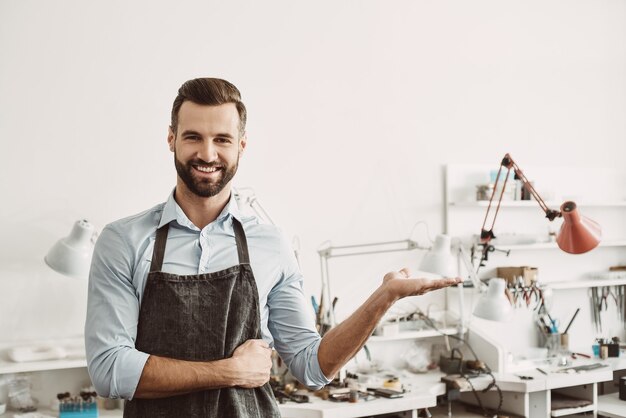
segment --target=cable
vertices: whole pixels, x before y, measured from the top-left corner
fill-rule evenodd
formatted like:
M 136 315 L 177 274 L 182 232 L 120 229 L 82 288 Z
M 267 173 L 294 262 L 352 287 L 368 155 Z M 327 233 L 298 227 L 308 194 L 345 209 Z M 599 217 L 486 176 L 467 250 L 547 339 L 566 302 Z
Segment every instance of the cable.
M 408 239 L 411 240 L 414 232 L 419 225 L 424 225 L 426 229 L 426 233 L 427 237 L 430 242 L 429 246 L 430 245 L 435 241 L 431 238 L 429 230 L 428 223 L 424 221 L 417 221 L 413 226 L 409 235 Z
M 440 334 L 457 340 L 465 344 L 474 357 L 474 360 L 479 361 L 478 357 L 469 343 L 462 338 L 455 335 L 449 335 L 443 332 L 434 324 L 432 320 L 425 315 L 420 310 L 416 313 L 424 320 L 427 325 Z M 485 392 L 495 387 L 498 393 L 499 401 L 495 416 L 499 416 L 503 402 L 503 395 L 501 390 L 497 384 L 495 377 L 489 367 L 485 364 L 484 368 L 481 370 L 492 378 L 492 382 L 482 391 Z M 483 405 L 473 384 L 468 376 L 462 371 L 462 363 L 459 369 L 460 376 L 464 378 L 468 383 L 480 408 L 483 410 L 483 416 L 487 417 L 490 416 Z

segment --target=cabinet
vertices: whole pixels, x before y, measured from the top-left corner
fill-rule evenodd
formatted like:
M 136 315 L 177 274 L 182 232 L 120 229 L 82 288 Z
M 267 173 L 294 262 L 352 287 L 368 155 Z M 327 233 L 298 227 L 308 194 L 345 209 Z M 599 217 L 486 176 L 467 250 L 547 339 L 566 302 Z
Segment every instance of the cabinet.
M 594 337 L 624 336 L 624 328 L 618 321 L 617 306 L 613 299 L 609 299 L 609 308 L 603 315 L 604 331 L 599 333 L 592 324 L 592 313 L 588 293 L 590 287 L 626 285 L 624 278 L 598 278 L 599 273 L 608 271 L 609 266 L 626 264 L 626 197 L 620 184 L 617 170 L 591 168 L 525 167 L 525 172 L 549 207 L 557 209 L 565 199 L 575 200 L 583 214 L 597 221 L 603 227 L 603 238 L 599 247 L 585 254 L 573 255 L 560 251 L 554 242 L 549 242 L 549 231 L 558 231 L 561 219 L 549 223 L 536 201 L 502 201 L 494 231 L 498 238 L 492 241 L 498 251 L 489 254 L 489 260 L 479 272 L 481 278 L 496 277 L 496 268 L 508 266 L 537 266 L 539 283 L 552 290 L 550 313 L 563 324 L 567 323 L 577 308 L 581 310 L 570 332 L 570 347 L 573 351 L 590 353 Z M 476 201 L 476 185 L 488 182 L 489 172 L 498 168 L 497 161 L 493 166 L 481 165 L 447 165 L 445 175 L 445 231 L 468 247 L 476 241 L 486 214 L 488 201 Z M 514 334 L 498 324 L 488 326 L 494 331 L 490 334 L 506 348 L 514 351 L 521 346 L 535 346 L 539 343 L 531 312 L 525 309 L 517 309 L 515 313 Z M 449 290 L 448 306 L 455 308 L 455 290 Z M 477 295 L 467 292 L 468 308 L 476 303 Z
M 498 239 L 491 241 L 498 251 L 490 253 L 488 262 L 480 271 L 481 278 L 496 277 L 496 267 L 513 266 L 538 266 L 540 284 L 553 290 L 550 313 L 565 325 L 579 306 L 582 310 L 570 330 L 570 350 L 590 354 L 594 336 L 599 336 L 592 330 L 589 298 L 587 293 L 590 287 L 626 285 L 624 278 L 604 279 L 595 278 L 597 272 L 607 271 L 609 266 L 626 263 L 626 200 L 610 170 L 585 169 L 577 167 L 572 176 L 561 173 L 567 169 L 526 167 L 525 173 L 531 180 L 537 179 L 535 186 L 550 208 L 558 209 L 561 201 L 575 200 L 582 213 L 598 222 L 603 228 L 603 240 L 597 249 L 583 255 L 570 255 L 559 250 L 555 243 L 549 241 L 550 231 L 557 232 L 561 221 L 548 222 L 536 201 L 502 201 L 494 231 Z M 535 372 L 532 383 L 524 383 L 511 372 L 527 375 L 521 364 L 513 364 L 508 360 L 539 344 L 532 311 L 528 309 L 516 309 L 512 322 L 504 324 L 471 319 L 469 338 L 475 349 L 494 364 L 494 369 L 499 370 L 498 381 L 505 394 L 506 404 L 515 408 L 509 412 L 529 417 L 572 416 L 586 412 L 596 416 L 598 407 L 597 382 L 611 379 L 610 371 L 601 371 L 578 376 L 551 374 L 548 378 Z M 445 231 L 467 246 L 476 241 L 487 211 L 488 202 L 476 201 L 475 186 L 484 183 L 490 171 L 498 168 L 497 164 L 491 167 L 483 165 L 450 165 L 446 168 L 445 189 Z M 552 409 L 559 393 L 590 401 L 590 405 L 574 408 Z M 466 291 L 469 311 L 478 296 Z M 496 394 L 487 393 L 486 402 L 496 405 Z M 455 289 L 448 292 L 451 296 L 448 305 L 454 307 Z M 623 335 L 623 327 L 613 327 Z M 492 211 L 486 225 L 491 226 Z M 612 312 L 614 323 L 617 316 Z M 562 196 L 556 196 L 558 190 Z
M 71 338 L 73 339 L 51 340 L 15 343 L 0 343 L 0 403 L 7 402 L 7 390 L 5 385 L 10 377 L 20 374 L 26 374 L 30 379 L 32 390 L 32 395 L 38 402 L 38 411 L 55 417 L 59 413 L 49 409 L 58 392 L 65 392 L 78 393 L 81 388 L 90 385 L 90 381 L 87 371 L 84 353 L 77 353 L 72 357 L 55 360 L 16 362 L 11 361 L 8 356 L 8 351 L 18 346 L 41 346 L 72 347 L 72 352 L 77 347 L 83 347 L 83 338 Z M 105 417 L 122 417 L 122 410 L 105 410 L 100 408 L 99 415 Z
M 572 374 L 551 372 L 547 375 L 542 375 L 534 369 L 518 373 L 534 378 L 530 380 L 522 380 L 515 374 L 497 373 L 495 376 L 502 391 L 503 401 L 503 411 L 528 418 L 569 417 L 585 413 L 597 416 L 598 406 L 597 387 L 599 382 L 612 379 L 612 370 L 609 366 L 598 370 Z M 487 407 L 495 409 L 500 401 L 498 393 L 493 390 L 481 395 L 481 402 Z M 572 405 L 568 406 L 564 405 L 562 401 L 563 396 L 574 398 L 587 401 L 588 405 L 576 406 Z M 461 393 L 461 399 L 469 403 L 476 404 L 473 395 L 469 393 Z

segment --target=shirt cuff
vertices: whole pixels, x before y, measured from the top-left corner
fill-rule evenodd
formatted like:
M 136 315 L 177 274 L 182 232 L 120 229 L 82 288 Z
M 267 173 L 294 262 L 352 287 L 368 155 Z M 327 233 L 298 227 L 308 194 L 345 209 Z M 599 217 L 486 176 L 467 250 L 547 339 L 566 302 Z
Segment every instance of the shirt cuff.
M 318 353 L 319 346 L 321 342 L 321 338 L 317 342 L 308 348 L 309 352 L 309 367 L 306 369 L 305 376 L 307 386 L 317 390 L 322 388 L 332 381 L 332 379 L 327 378 L 322 371 L 319 364 Z
M 150 354 L 133 349 L 128 349 L 118 353 L 113 370 L 111 382 L 111 397 L 116 398 L 123 398 L 129 400 L 133 398 L 146 362 Z

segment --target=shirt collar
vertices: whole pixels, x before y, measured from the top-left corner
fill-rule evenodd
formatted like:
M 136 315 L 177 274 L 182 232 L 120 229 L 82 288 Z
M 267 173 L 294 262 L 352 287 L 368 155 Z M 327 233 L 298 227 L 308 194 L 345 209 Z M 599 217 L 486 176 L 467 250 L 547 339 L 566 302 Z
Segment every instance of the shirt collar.
M 175 188 L 173 189 L 164 205 L 160 222 L 158 228 L 175 220 L 180 225 L 193 230 L 199 230 L 199 228 L 192 223 L 178 204 L 174 198 Z M 228 202 L 214 222 L 217 221 L 223 222 L 230 216 L 231 216 L 242 222 L 242 218 L 236 200 L 231 192 Z

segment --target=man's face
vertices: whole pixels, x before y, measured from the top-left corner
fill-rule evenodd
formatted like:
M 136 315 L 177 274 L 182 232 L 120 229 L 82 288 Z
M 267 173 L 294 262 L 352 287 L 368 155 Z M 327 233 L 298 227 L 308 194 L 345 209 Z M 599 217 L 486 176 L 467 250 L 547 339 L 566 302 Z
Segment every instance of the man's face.
M 190 191 L 200 197 L 212 197 L 221 192 L 230 182 L 237 171 L 239 158 L 245 147 L 246 143 L 245 137 L 240 138 L 239 123 L 239 115 L 235 105 L 231 103 L 216 106 L 200 105 L 186 100 L 179 109 L 177 132 L 169 131 L 168 140 L 170 149 L 175 155 L 175 165 L 179 178 Z

